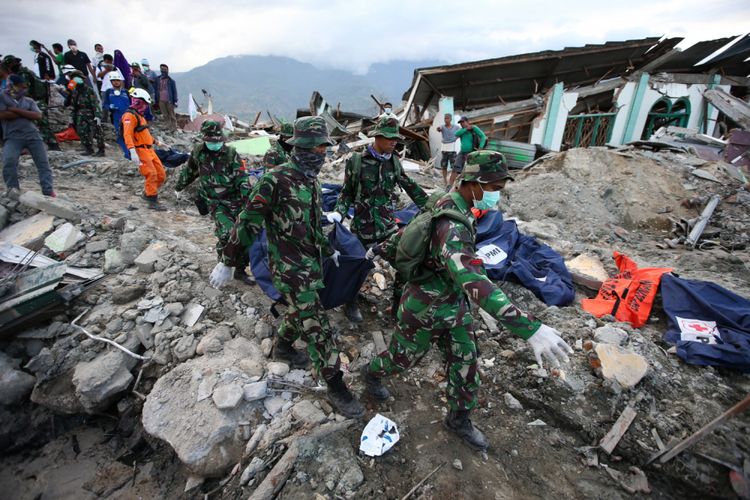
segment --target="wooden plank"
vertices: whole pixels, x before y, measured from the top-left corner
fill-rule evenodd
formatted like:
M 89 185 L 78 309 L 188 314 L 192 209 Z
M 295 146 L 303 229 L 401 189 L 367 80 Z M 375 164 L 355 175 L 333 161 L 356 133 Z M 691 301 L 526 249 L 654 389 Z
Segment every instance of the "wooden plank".
M 704 97 L 714 106 L 731 119 L 736 122 L 744 129 L 750 129 L 750 104 L 747 103 L 719 89 L 710 89 L 703 93 Z
M 630 426 L 637 415 L 637 412 L 630 406 L 626 406 L 626 407 L 610 430 L 602 439 L 599 444 L 600 448 L 608 454 L 612 453 L 619 442 Z

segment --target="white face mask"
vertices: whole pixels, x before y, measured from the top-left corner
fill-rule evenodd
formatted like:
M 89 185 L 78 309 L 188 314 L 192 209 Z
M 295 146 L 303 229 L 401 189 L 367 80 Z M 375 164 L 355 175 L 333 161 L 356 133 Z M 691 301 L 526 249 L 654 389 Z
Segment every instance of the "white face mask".
M 392 110 L 393 109 L 389 107 L 385 107 L 384 110 L 384 111 L 386 114 L 390 114 Z
M 121 91 L 116 89 L 114 91 L 114 95 L 119 96 L 121 93 Z

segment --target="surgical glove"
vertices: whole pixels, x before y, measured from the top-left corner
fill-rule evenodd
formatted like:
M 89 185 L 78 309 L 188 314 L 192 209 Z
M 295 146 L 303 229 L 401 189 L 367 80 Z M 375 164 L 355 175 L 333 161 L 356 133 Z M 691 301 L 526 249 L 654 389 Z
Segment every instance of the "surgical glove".
M 174 191 L 175 197 L 178 202 L 181 201 L 182 196 L 182 192 L 180 191 L 176 191 L 176 190 Z
M 368 249 L 365 256 L 368 260 L 373 260 L 377 257 L 380 256 L 375 253 L 374 249 L 377 245 L 374 245 L 369 248 Z
M 136 148 L 131 148 L 130 150 L 129 148 L 130 157 L 130 161 L 138 165 L 140 165 L 140 160 L 138 156 Z
M 97 126 L 100 126 L 101 124 L 101 118 L 97 117 L 94 118 L 96 119 L 94 119 Z
M 331 254 L 331 258 L 336 266 L 337 267 L 339 267 L 339 260 L 340 252 L 337 250 L 336 249 L 332 255 Z
M 569 362 L 568 353 L 574 352 L 560 336 L 559 332 L 549 326 L 542 324 L 540 328 L 528 339 L 528 343 L 531 345 L 538 365 L 542 368 L 542 357 L 545 356 L 553 367 L 558 367 L 561 361 L 565 363 Z
M 234 269 L 220 262 L 214 267 L 211 273 L 209 279 L 209 284 L 213 287 L 217 289 L 221 288 L 228 282 L 232 279 Z
M 342 221 L 342 215 L 337 212 L 331 212 L 327 214 L 326 215 L 327 219 L 329 223 L 340 222 Z

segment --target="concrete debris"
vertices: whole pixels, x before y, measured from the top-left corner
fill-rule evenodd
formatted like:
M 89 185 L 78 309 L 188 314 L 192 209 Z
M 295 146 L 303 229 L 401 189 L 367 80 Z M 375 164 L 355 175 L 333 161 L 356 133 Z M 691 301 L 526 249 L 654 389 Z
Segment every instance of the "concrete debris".
M 151 244 L 137 256 L 134 262 L 138 270 L 143 273 L 153 273 L 156 262 L 169 252 L 164 242 L 157 241 Z
M 522 410 L 523 408 L 522 404 L 510 393 L 506 393 L 502 396 L 504 397 L 504 401 L 507 407 L 513 410 Z
M 267 395 L 267 382 L 264 380 L 246 384 L 243 388 L 243 395 L 245 400 L 249 402 L 255 401 L 260 399 L 264 399 Z
M 306 426 L 313 427 L 319 425 L 327 420 L 327 416 L 321 409 L 317 407 L 309 400 L 303 400 L 291 407 L 291 412 L 295 419 L 302 421 Z
M 40 213 L 7 227 L 0 232 L 0 241 L 32 249 L 39 249 L 46 235 L 50 233 L 54 227 L 54 217 L 50 215 Z
M 61 225 L 44 240 L 46 246 L 51 250 L 57 253 L 61 253 L 66 252 L 74 248 L 85 236 L 76 227 L 69 223 L 66 223 Z
M 591 360 L 592 366 L 599 371 L 605 379 L 615 380 L 624 388 L 634 388 L 643 378 L 647 374 L 649 367 L 647 360 L 642 356 L 636 353 L 613 344 L 599 343 L 594 348 L 594 354 Z
M 219 409 L 232 409 L 236 407 L 243 398 L 243 388 L 238 384 L 228 384 L 214 388 L 212 396 L 213 401 Z
M 594 333 L 594 340 L 597 342 L 608 344 L 622 345 L 626 343 L 628 336 L 627 332 L 619 328 L 608 325 L 597 328 Z
M 56 198 L 45 196 L 32 191 L 26 191 L 19 197 L 19 201 L 24 205 L 45 212 L 50 215 L 68 220 L 76 223 L 80 221 L 82 209 L 74 204 L 58 197 Z

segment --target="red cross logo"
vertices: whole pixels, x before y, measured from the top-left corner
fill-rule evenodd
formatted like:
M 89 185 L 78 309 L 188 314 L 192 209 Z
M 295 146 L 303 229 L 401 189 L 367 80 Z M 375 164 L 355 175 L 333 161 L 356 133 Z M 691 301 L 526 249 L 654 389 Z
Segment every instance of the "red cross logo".
M 687 326 L 699 332 L 702 332 L 710 330 L 706 327 L 698 323 L 694 323 L 692 324 L 688 324 Z

